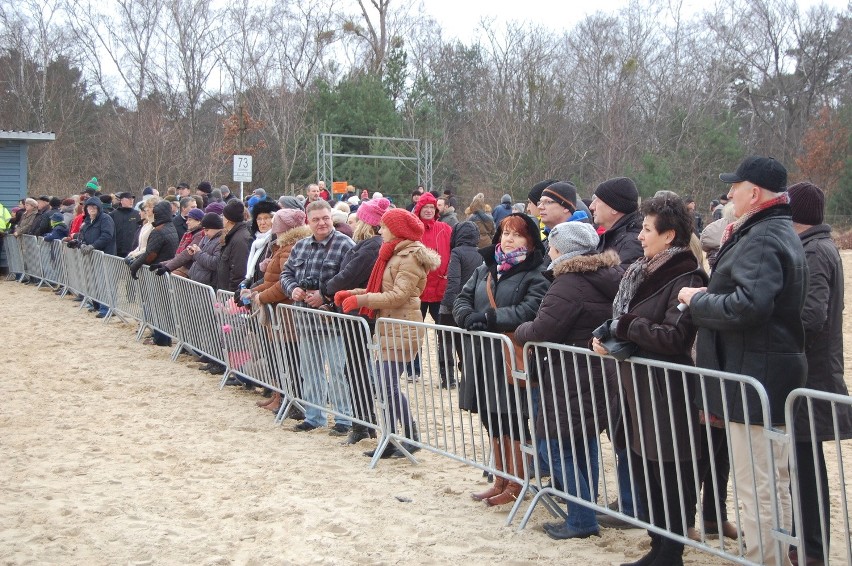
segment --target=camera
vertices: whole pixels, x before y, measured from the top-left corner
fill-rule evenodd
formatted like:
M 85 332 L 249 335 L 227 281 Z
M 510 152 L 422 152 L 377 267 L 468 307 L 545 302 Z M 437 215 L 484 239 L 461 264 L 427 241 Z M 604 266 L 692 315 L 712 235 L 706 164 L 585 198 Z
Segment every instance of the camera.
M 320 283 L 318 278 L 310 276 L 312 277 L 305 277 L 299 281 L 298 286 L 306 291 L 312 291 L 320 289 Z

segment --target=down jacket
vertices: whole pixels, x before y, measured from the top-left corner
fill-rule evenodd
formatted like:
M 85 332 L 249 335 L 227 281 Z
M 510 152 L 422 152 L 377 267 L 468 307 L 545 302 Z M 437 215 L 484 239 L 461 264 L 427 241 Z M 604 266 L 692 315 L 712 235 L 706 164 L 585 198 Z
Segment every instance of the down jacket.
M 84 220 L 79 232 L 78 239 L 84 244 L 91 245 L 96 249 L 110 255 L 115 255 L 116 249 L 114 226 L 113 218 L 103 212 L 103 204 L 98 197 L 91 197 L 86 201 L 84 209 Z M 93 221 L 87 211 L 87 206 L 97 206 L 98 212 Z
M 217 273 L 219 261 L 221 253 L 221 230 L 211 237 L 204 236 L 199 244 L 200 250 L 193 257 L 193 261 L 189 271 L 189 278 L 193 281 L 211 286 L 215 291 L 217 283 Z
M 381 318 L 387 318 L 420 323 L 423 319 L 420 309 L 420 297 L 425 285 L 427 274 L 439 267 L 441 260 L 437 253 L 416 241 L 404 240 L 396 245 L 394 255 L 390 258 L 382 275 L 381 291 L 376 293 L 368 293 L 362 288 L 352 290 L 352 294 L 358 297 L 358 306 L 374 310 L 377 321 L 375 326 L 376 338 L 384 360 L 400 362 L 410 362 L 417 354 L 425 332 L 424 328 L 396 324 L 392 321 L 377 320 Z
M 620 363 L 620 381 L 625 400 L 626 412 L 623 416 L 627 422 L 629 435 L 628 446 L 637 454 L 642 455 L 642 441 L 647 459 L 654 461 L 681 461 L 691 459 L 689 430 L 698 430 L 698 412 L 692 403 L 697 380 L 694 375 L 631 364 L 629 360 Z M 696 333 L 689 310 L 682 312 L 679 308 L 678 292 L 685 287 L 703 287 L 708 279 L 690 249 L 674 255 L 640 284 L 628 307 L 628 312 L 620 316 L 613 332 L 618 339 L 632 342 L 639 347 L 634 356 L 692 366 L 691 352 Z M 617 443 L 623 446 L 624 427 L 619 426 L 616 433 Z
M 524 214 L 512 214 L 523 218 L 533 239 L 533 247 L 524 261 L 505 272 L 498 281 L 495 248 L 503 233 L 499 229 L 494 236 L 492 245 L 479 250 L 484 260 L 484 264 L 476 268 L 454 303 L 453 314 L 458 325 L 464 329 L 468 317 L 474 313 L 486 313 L 489 332 L 513 332 L 520 324 L 534 319 L 550 283 L 541 272 L 544 255 L 539 231 L 531 218 Z M 474 339 L 469 335 L 463 335 L 463 378 L 460 384 L 459 396 L 461 408 L 476 411 L 506 414 L 515 412 L 514 388 L 508 387 L 503 364 L 502 351 L 492 353 L 490 342 Z M 491 276 L 491 286 L 497 308 L 492 310 L 486 287 L 489 273 Z M 526 405 L 523 401 L 520 406 L 525 410 Z
M 611 250 L 600 254 L 576 256 L 557 264 L 552 272 L 545 271 L 544 276 L 553 280 L 538 310 L 535 320 L 523 323 L 515 330 L 515 339 L 518 344 L 529 342 L 547 342 L 586 347 L 594 329 L 611 316 L 613 302 L 623 273 L 616 267 L 621 263 L 618 254 Z M 607 428 L 607 396 L 601 363 L 588 363 L 590 358 L 552 351 L 553 359 L 548 359 L 548 352 L 541 348 L 537 367 L 541 370 L 538 375 L 542 404 L 535 425 L 538 437 L 557 439 L 557 429 L 564 435 L 580 434 L 584 425 L 587 436 L 596 436 L 602 429 Z M 595 409 L 599 417 L 595 421 Z
M 699 328 L 697 342 L 697 366 L 751 376 L 763 385 L 768 396 L 772 424 L 782 424 L 784 420 L 784 405 L 789 392 L 804 385 L 807 371 L 802 313 L 807 285 L 807 269 L 803 247 L 792 226 L 790 206 L 779 204 L 757 212 L 742 225 L 719 250 L 711 279 L 706 292 L 698 292 L 693 296 L 689 310 L 695 323 Z M 724 416 L 723 395 L 727 397 L 729 418 L 735 422 L 745 422 L 746 411 L 738 387 L 706 387 L 708 410 L 716 416 Z M 755 390 L 746 387 L 747 410 L 751 423 L 763 423 L 761 405 Z
M 639 212 L 635 211 L 622 217 L 608 230 L 601 235 L 597 250 L 601 252 L 611 249 L 615 250 L 621 259 L 621 266 L 623 271 L 645 254 L 638 238 L 642 225 L 642 218 Z
M 296 227 L 279 234 L 274 245 L 273 255 L 264 272 L 264 279 L 252 288 L 259 293 L 258 301 L 262 304 L 276 304 L 281 303 L 292 304 L 292 302 L 282 289 L 280 283 L 280 275 L 295 243 L 304 238 L 311 236 L 311 229 L 305 225 Z
M 844 274 L 840 256 L 832 239 L 830 226 L 823 224 L 810 228 L 799 234 L 805 253 L 809 273 L 807 294 L 802 313 L 805 335 L 805 347 L 808 369 L 805 387 L 836 394 L 849 395 L 844 379 L 843 333 Z M 832 409 L 829 403 L 814 400 L 813 411 L 816 440 L 825 441 L 835 438 Z M 839 439 L 852 439 L 852 406 L 839 404 L 836 407 Z M 810 441 L 809 411 L 802 401 L 797 407 L 795 429 L 797 440 Z
M 154 219 L 152 223 L 153 229 L 148 238 L 145 252 L 137 256 L 130 266 L 130 271 L 135 274 L 143 264 L 163 263 L 173 258 L 177 248 L 179 239 L 172 222 L 171 206 L 168 201 L 161 201 L 153 209 Z

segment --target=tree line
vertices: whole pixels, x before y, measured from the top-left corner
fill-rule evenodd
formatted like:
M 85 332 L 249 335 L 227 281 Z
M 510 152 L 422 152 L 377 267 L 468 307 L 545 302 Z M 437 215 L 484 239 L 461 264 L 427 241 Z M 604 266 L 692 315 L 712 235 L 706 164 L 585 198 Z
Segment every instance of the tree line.
M 483 191 L 494 202 L 505 192 L 521 200 L 533 183 L 546 178 L 571 179 L 587 197 L 598 182 L 618 174 L 634 177 L 644 196 L 665 188 L 693 196 L 703 207 L 725 190 L 716 177 L 750 151 L 774 156 L 789 166 L 791 182 L 808 178 L 827 190 L 830 211 L 852 215 L 852 2 L 839 11 L 822 4 L 803 11 L 791 0 L 731 0 L 699 13 L 687 13 L 680 2 L 634 0 L 614 13 L 597 12 L 569 27 L 549 28 L 513 23 L 498 26 L 484 19 L 470 41 L 444 40 L 440 26 L 420 5 L 399 0 L 237 0 L 224 6 L 209 0 L 0 0 L 0 121 L 5 129 L 55 131 L 57 141 L 31 148 L 31 191 L 63 194 L 77 191 L 84 180 L 96 175 L 108 190 L 139 190 L 147 184 L 163 189 L 180 181 L 229 183 L 234 152 L 254 155 L 254 184 L 276 194 L 300 188 L 317 176 L 317 134 L 324 133 L 429 139 L 433 150 L 433 188 L 450 188 L 464 197 Z M 335 159 L 335 179 L 395 196 L 408 195 L 416 183 L 416 164 L 375 159 Z M 357 139 L 341 140 L 336 152 L 372 155 L 405 151 L 391 143 Z

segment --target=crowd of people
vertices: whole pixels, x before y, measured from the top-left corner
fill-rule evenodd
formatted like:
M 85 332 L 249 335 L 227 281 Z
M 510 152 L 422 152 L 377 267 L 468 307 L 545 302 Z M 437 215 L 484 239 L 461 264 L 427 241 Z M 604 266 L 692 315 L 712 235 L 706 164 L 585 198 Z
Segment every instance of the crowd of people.
M 767 459 L 759 400 L 724 387 L 699 388 L 683 373 L 683 387 L 668 387 L 669 372 L 630 369 L 630 356 L 753 376 L 768 394 L 772 425 L 783 426 L 786 395 L 800 385 L 845 395 L 842 346 L 843 271 L 824 216 L 824 194 L 808 182 L 788 186 L 786 168 L 771 157 L 751 156 L 719 179 L 730 186 L 706 227 L 692 200 L 665 190 L 641 202 L 635 182 L 624 177 L 605 180 L 584 201 L 573 183 L 552 178 L 535 184 L 519 204 L 507 193 L 492 209 L 479 192 L 461 214 L 457 195 L 415 189 L 407 206 L 397 208 L 381 194 L 351 191 L 336 201 L 321 182 L 307 186 L 305 194 L 274 199 L 258 188 L 243 202 L 225 186 L 179 184 L 162 197 L 149 186 L 138 203 L 132 193 L 103 194 L 95 177 L 78 196 L 27 198 L 9 217 L 9 230 L 125 258 L 134 279 L 143 267 L 230 291 L 257 305 L 285 304 L 362 315 L 383 352 L 377 365 L 365 350 L 330 332 L 318 333 L 288 349 L 306 410 L 286 415 L 302 421 L 292 429 L 304 433 L 324 428 L 352 445 L 371 436 L 373 430 L 352 421 L 376 422 L 373 401 L 353 398 L 372 379 L 387 393 L 391 428 L 416 441 L 420 433 L 399 380 L 420 381 L 423 331 L 386 320 L 422 322 L 428 314 L 435 323 L 468 331 L 513 332 L 516 343 L 547 342 L 590 349 L 614 363 L 610 366 L 567 354 L 560 360 L 527 360 L 537 371 L 537 388 L 513 388 L 500 353 L 471 333 L 437 336 L 440 387 L 458 390 L 459 408 L 477 413 L 490 440 L 495 467 L 510 477 L 523 477 L 521 442 L 536 430 L 537 450 L 556 487 L 589 502 L 597 501 L 599 431 L 608 431 L 617 449 L 618 510 L 679 535 L 700 538 L 694 518 L 699 496 L 689 478 L 698 475 L 704 484 L 701 512 L 705 531 L 743 540 L 747 560 L 774 564 L 776 547 L 771 536 L 772 499 L 778 495 L 783 527 L 790 530 L 789 449 L 797 452 L 802 494 L 828 488 L 822 442 L 833 438 L 835 422 L 843 439 L 852 437 L 852 413 L 817 414 L 815 443 L 804 411 L 795 444 L 774 446 L 775 493 L 767 473 L 754 473 Z M 809 499 L 802 501 L 802 549 L 783 550 L 782 564 L 822 564 L 828 555 L 821 529 L 829 527 L 827 503 Z M 544 525 L 551 539 L 597 536 L 601 527 L 625 528 L 631 525 L 582 505 L 570 504 L 566 520 Z M 651 550 L 632 565 L 681 565 L 683 544 L 649 531 Z M 522 486 L 498 474 L 492 487 L 471 497 L 491 506 L 515 502 Z M 728 518 L 725 506 L 731 465 L 736 477 L 742 532 Z M 712 442 L 702 441 L 699 422 L 719 422 L 727 415 L 727 426 L 714 426 Z M 278 412 L 282 396 L 270 391 L 259 406 Z M 169 347 L 171 338 L 155 330 L 146 343 Z M 221 375 L 226 367 L 206 359 L 204 370 Z M 376 458 L 403 455 L 389 443 Z M 109 306 L 91 303 L 90 310 L 106 317 Z M 526 395 L 535 395 L 534 414 L 526 414 Z M 621 390 L 622 404 L 600 393 Z M 728 462 L 728 442 L 734 454 L 754 454 Z M 252 388 L 252 384 L 234 377 L 227 384 Z M 321 408 L 330 404 L 334 421 Z

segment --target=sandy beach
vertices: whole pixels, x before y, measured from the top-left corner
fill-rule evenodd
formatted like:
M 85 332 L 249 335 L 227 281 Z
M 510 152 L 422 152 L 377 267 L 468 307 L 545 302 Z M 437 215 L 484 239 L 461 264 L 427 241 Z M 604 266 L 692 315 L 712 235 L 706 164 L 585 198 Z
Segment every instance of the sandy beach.
M 186 355 L 171 363 L 169 350 L 136 342 L 134 325 L 115 320 L 104 324 L 69 298 L 59 298 L 48 290 L 2 280 L 0 341 L 7 351 L 5 376 L 0 383 L 0 494 L 0 555 L 2 564 L 253 565 L 290 564 L 488 564 L 581 563 L 588 566 L 617 564 L 640 557 L 647 545 L 644 531 L 601 530 L 601 536 L 577 541 L 552 541 L 541 531 L 541 524 L 552 519 L 541 505 L 524 531 L 505 525 L 509 508 L 490 509 L 469 499 L 468 493 L 485 485 L 480 471 L 429 453 L 418 453 L 419 466 L 404 460 L 383 461 L 372 471 L 362 453 L 376 445 L 370 440 L 348 448 L 324 432 L 297 433 L 273 423 L 272 414 L 254 406 L 260 394 L 236 388 L 218 389 L 218 378 L 198 370 Z M 686 564 L 717 564 L 725 561 L 687 549 Z

